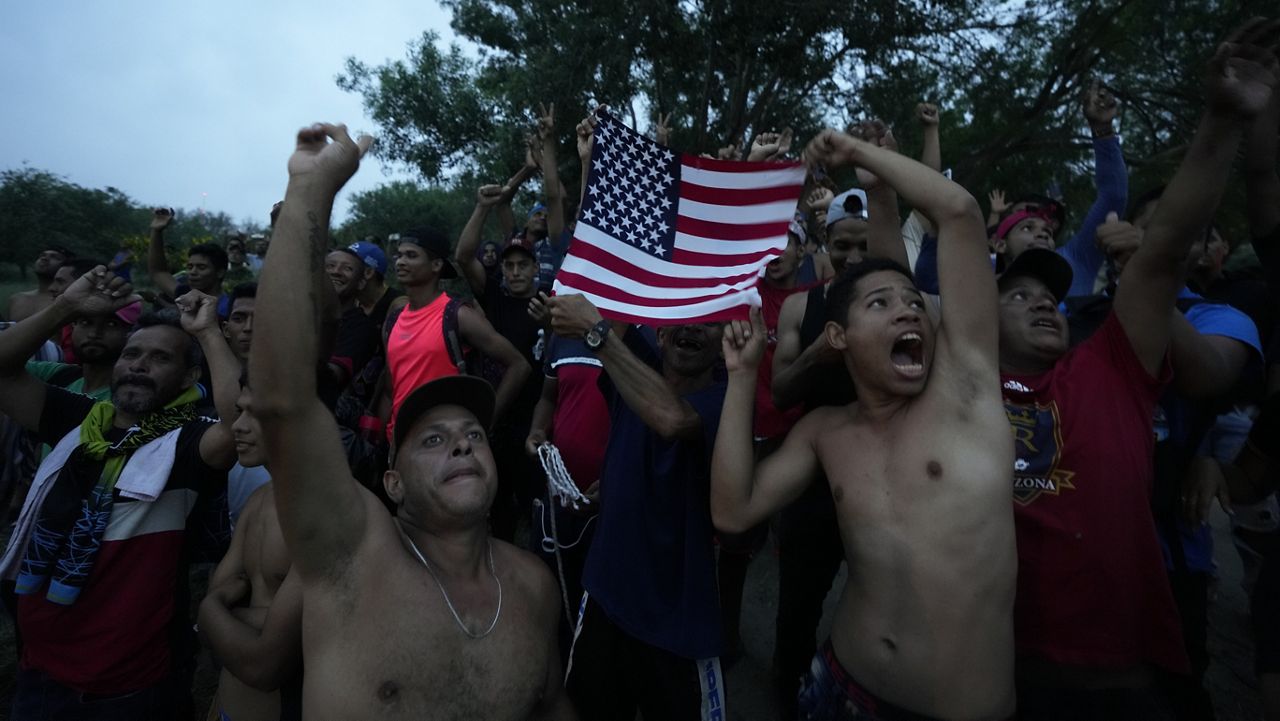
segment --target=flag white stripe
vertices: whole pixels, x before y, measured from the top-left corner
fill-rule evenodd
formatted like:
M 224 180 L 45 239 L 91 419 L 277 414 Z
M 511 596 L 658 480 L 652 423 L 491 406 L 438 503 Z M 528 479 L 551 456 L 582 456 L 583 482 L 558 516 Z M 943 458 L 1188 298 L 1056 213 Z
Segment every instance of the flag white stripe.
M 577 275 L 641 298 L 698 298 L 736 290 L 743 290 L 755 287 L 758 281 L 756 274 L 732 284 L 719 283 L 687 288 L 648 285 L 578 257 L 568 256 L 561 267 L 561 271 Z
M 581 293 L 599 309 L 652 319 L 656 321 L 675 320 L 698 317 L 727 310 L 744 305 L 761 306 L 761 301 L 758 291 L 753 289 L 694 304 L 678 306 L 640 306 L 614 300 L 568 287 L 557 280 L 554 285 L 555 293 Z
M 805 174 L 804 166 L 776 170 L 731 172 L 713 171 L 681 165 L 681 181 L 707 187 L 729 189 L 755 189 L 788 186 L 795 186 L 797 195 L 802 191 Z
M 719 240 L 704 238 L 699 236 L 678 232 L 675 236 L 675 247 L 686 251 L 718 255 L 736 255 L 773 250 L 779 255 L 785 250 L 788 238 L 785 233 L 781 235 L 758 240 Z
M 797 203 L 793 200 L 741 206 L 717 205 L 681 198 L 677 205 L 678 215 L 688 218 L 725 224 L 746 225 L 753 225 L 788 222 L 793 219 Z
M 686 265 L 657 258 L 623 241 L 618 240 L 597 228 L 584 221 L 580 221 L 576 227 L 574 242 L 583 242 L 596 247 L 616 257 L 620 260 L 648 272 L 672 277 L 705 280 L 709 278 L 721 278 L 756 273 L 761 266 L 761 262 L 730 266 L 708 266 Z M 569 257 L 573 257 L 572 250 Z

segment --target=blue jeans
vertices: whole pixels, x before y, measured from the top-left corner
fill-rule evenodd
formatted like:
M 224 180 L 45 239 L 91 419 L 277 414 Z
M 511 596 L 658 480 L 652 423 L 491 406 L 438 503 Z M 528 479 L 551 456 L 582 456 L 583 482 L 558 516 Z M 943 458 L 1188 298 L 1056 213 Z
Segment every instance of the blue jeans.
M 184 721 L 184 697 L 188 692 L 176 680 L 168 679 L 150 687 L 121 695 L 98 695 L 84 694 L 64 686 L 40 671 L 19 669 L 16 675 L 12 716 L 13 721 L 180 721 Z

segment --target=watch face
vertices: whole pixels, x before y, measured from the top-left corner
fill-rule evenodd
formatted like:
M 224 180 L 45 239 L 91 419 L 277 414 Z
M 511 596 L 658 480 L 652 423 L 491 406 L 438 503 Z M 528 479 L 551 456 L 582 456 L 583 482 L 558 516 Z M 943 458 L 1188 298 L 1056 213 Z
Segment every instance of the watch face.
M 593 328 L 584 335 L 584 341 L 588 348 L 595 349 L 601 345 L 602 339 L 601 335 Z

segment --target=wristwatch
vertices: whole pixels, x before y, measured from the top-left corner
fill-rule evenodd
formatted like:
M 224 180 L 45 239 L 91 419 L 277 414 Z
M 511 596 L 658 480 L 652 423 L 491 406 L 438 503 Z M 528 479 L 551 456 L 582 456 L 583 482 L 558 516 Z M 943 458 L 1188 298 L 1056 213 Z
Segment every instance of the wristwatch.
M 604 344 L 612 327 L 608 320 L 601 320 L 584 334 L 584 342 L 588 349 L 594 352 L 599 350 Z

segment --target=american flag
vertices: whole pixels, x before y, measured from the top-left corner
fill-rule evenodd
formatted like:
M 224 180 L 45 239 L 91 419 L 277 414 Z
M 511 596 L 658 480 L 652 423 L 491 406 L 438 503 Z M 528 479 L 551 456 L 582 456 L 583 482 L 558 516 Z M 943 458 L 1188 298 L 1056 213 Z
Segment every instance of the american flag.
M 603 111 L 595 131 L 588 182 L 571 246 L 553 285 L 557 294 L 582 293 L 610 319 L 654 325 L 745 319 L 747 307 L 761 303 L 756 287 L 762 267 L 786 248 L 788 228 L 802 190 L 805 172 L 799 163 L 736 162 L 708 159 L 671 151 L 628 128 Z

